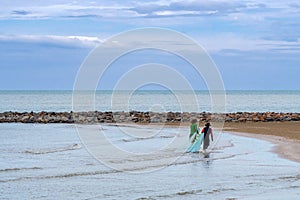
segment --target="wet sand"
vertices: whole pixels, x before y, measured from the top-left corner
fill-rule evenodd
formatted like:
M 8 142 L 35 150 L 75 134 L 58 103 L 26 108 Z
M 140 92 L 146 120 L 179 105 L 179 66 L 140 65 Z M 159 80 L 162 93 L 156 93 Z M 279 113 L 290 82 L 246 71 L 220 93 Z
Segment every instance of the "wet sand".
M 271 142 L 275 144 L 273 151 L 282 157 L 286 158 L 293 161 L 300 162 L 300 122 L 268 122 L 254 123 L 256 122 L 238 123 L 231 122 L 224 124 L 224 131 L 233 133 L 241 136 L 252 137 L 265 140 Z
M 293 140 L 300 142 L 300 122 L 251 122 L 241 123 L 232 122 L 228 123 L 224 123 L 224 129 L 225 131 L 236 132 L 242 132 L 254 134 L 258 134 L 269 135 L 278 136 Z
M 300 162 L 300 121 L 288 121 L 286 122 L 227 122 L 224 124 L 223 131 L 242 136 L 255 138 L 265 140 L 271 142 L 275 145 L 273 151 L 275 153 L 282 157 L 293 161 Z M 173 127 L 184 126 L 189 126 L 191 123 L 166 123 L 162 124 L 152 124 L 155 126 L 169 126 Z M 147 125 L 142 123 L 141 123 L 138 125 Z M 212 128 L 214 128 L 212 122 Z

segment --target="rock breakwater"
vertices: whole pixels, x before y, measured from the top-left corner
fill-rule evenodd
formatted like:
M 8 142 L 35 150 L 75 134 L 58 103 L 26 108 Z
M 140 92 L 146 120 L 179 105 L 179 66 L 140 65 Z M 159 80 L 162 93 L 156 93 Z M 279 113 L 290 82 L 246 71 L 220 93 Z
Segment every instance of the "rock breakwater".
M 75 123 L 84 124 L 107 123 L 170 123 L 189 122 L 192 118 L 196 118 L 201 121 L 205 122 L 209 121 L 214 122 L 218 121 L 233 122 L 246 122 L 250 121 L 255 122 L 287 121 L 300 121 L 300 113 L 287 113 L 265 112 L 247 112 L 225 113 L 211 113 L 203 112 L 199 113 L 195 112 L 166 112 L 162 113 L 154 112 L 142 112 L 138 111 L 122 112 L 102 112 L 98 111 L 84 112 L 47 112 L 43 111 L 39 112 L 14 112 L 10 111 L 6 112 L 0 113 L 0 123 Z

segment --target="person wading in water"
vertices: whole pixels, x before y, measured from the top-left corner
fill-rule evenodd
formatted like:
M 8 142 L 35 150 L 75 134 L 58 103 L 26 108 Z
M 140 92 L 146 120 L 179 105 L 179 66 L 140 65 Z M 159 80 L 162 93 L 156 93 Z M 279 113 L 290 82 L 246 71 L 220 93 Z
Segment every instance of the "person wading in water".
M 189 138 L 191 143 L 193 143 L 195 139 L 196 134 L 198 133 L 197 120 L 198 119 L 193 119 L 191 120 L 190 131 Z
M 207 149 L 210 143 L 210 140 L 209 135 L 210 135 L 212 142 L 213 140 L 213 133 L 211 128 L 209 127 L 211 126 L 210 123 L 206 123 L 204 128 L 202 129 L 201 133 L 204 133 L 204 140 L 203 147 L 204 153 L 206 153 L 206 149 Z

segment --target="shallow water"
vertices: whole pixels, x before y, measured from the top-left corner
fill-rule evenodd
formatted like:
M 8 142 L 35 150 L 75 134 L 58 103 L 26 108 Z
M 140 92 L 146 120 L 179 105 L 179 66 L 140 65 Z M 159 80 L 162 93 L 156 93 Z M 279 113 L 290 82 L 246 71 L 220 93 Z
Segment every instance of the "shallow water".
M 107 152 L 106 144 L 97 148 L 104 151 L 106 156 L 111 159 L 107 161 L 116 163 L 117 169 L 113 169 L 101 163 L 89 153 L 90 149 L 80 141 L 75 125 L 51 124 L 0 124 L 0 189 L 1 199 L 155 199 L 220 199 L 283 199 L 300 199 L 300 164 L 295 162 L 283 159 L 270 152 L 273 145 L 265 141 L 222 133 L 217 136 L 218 142 L 213 143 L 209 158 L 204 158 L 204 154 L 185 154 L 184 151 L 188 144 L 187 138 L 188 128 L 153 127 L 125 126 L 120 127 L 105 125 L 97 125 L 79 126 L 77 130 L 84 130 L 83 134 L 95 136 L 103 133 L 112 143 L 120 148 L 129 152 L 142 154 L 133 158 L 119 157 L 111 152 Z M 163 149 L 174 141 L 174 134 L 183 142 L 175 147 L 178 149 Z M 91 140 L 91 144 L 100 144 Z M 136 137 L 140 133 L 143 137 Z M 81 133 L 80 137 L 84 137 Z

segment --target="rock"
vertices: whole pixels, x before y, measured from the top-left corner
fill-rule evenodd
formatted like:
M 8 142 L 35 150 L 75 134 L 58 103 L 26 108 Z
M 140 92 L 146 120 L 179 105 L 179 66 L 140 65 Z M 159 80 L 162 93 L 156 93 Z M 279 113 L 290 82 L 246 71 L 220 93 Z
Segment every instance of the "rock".
M 0 123 L 5 122 L 6 117 L 4 116 L 0 116 L 0 122 L 2 122 Z
M 26 115 L 24 116 L 20 119 L 20 122 L 25 122 L 23 123 L 27 122 L 27 120 L 31 117 L 27 115 Z
M 225 120 L 225 122 L 231 122 L 232 120 L 232 118 L 230 117 L 226 117 Z
M 243 122 L 247 121 L 247 118 L 242 117 L 238 119 L 239 122 Z
M 137 117 L 132 117 L 131 121 L 136 122 L 140 121 L 139 120 L 139 118 Z
M 255 118 L 252 118 L 252 121 L 257 122 L 261 120 L 257 117 L 253 117 Z
M 250 112 L 224 113 L 208 113 L 204 112 L 200 113 L 192 112 L 169 112 L 165 113 L 147 112 L 134 111 L 126 112 L 123 111 L 119 112 L 100 112 L 96 111 L 84 112 L 47 112 L 43 111 L 35 113 L 36 112 L 25 112 L 21 113 L 8 111 L 10 112 L 6 112 L 0 113 L 0 123 L 20 122 L 23 123 L 80 123 L 87 124 L 100 123 L 131 122 L 154 123 L 175 122 L 189 122 L 192 118 L 196 118 L 200 121 L 211 121 L 220 122 L 224 121 L 229 122 L 241 122 L 252 121 L 256 122 L 260 121 L 264 122 L 275 121 L 300 121 L 300 113 L 284 113 L 266 112 L 262 113 L 256 112 L 248 113 Z
M 150 121 L 152 123 L 161 123 L 162 122 L 160 118 L 151 118 Z
M 269 121 L 274 121 L 274 118 L 272 117 L 266 117 L 265 120 L 271 122 Z
M 179 122 L 181 121 L 181 117 L 177 117 L 173 120 Z

